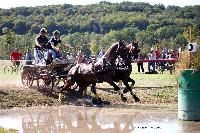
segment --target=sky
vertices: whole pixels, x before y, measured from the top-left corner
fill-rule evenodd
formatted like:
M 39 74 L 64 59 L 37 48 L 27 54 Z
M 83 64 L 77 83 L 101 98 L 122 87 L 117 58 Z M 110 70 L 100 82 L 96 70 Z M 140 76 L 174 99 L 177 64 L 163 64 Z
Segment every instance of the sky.
M 51 5 L 62 4 L 66 3 L 67 4 L 80 5 L 84 5 L 98 3 L 103 0 L 0 0 L 1 1 L 0 8 L 4 9 L 8 9 L 12 7 L 18 7 L 23 6 L 30 7 L 46 5 Z M 165 6 L 170 5 L 174 5 L 182 7 L 189 5 L 200 5 L 200 0 L 105 0 L 114 3 L 125 1 L 138 2 L 146 2 L 154 5 L 155 4 L 164 4 Z

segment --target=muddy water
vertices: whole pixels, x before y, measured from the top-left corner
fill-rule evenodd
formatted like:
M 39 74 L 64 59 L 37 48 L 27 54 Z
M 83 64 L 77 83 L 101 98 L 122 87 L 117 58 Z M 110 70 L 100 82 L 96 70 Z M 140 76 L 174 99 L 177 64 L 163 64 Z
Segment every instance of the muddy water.
M 19 130 L 19 132 L 23 133 L 115 133 L 119 132 L 128 133 L 139 133 L 143 132 L 150 133 L 180 133 L 186 132 L 191 133 L 200 133 L 200 122 L 186 122 L 177 120 L 177 111 L 172 111 L 154 110 L 156 111 L 148 110 L 138 110 L 118 108 L 95 108 L 83 107 L 65 106 L 62 107 L 39 107 L 20 109 L 14 109 L 5 111 L 0 111 L 0 127 L 9 128 L 13 128 Z

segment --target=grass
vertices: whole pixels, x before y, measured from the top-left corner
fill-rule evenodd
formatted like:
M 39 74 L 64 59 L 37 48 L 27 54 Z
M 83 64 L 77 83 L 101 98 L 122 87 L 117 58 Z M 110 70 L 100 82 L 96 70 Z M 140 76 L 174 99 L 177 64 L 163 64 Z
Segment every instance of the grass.
M 21 79 L 20 78 L 20 72 L 16 73 L 17 72 L 13 72 L 11 75 L 11 73 L 5 74 L 4 72 L 4 68 L 7 66 L 12 66 L 12 62 L 9 60 L 0 60 L 0 80 L 12 80 L 10 81 L 15 80 Z
M 133 65 L 132 63 L 133 71 L 130 77 L 136 81 L 136 82 L 135 86 L 138 87 L 172 87 L 172 86 L 176 87 L 177 83 L 177 76 L 176 72 L 175 74 L 170 74 L 169 71 L 164 71 L 164 73 L 162 74 L 137 74 L 137 65 L 134 63 Z M 147 70 L 147 63 L 144 63 L 144 68 L 146 72 Z
M 15 129 L 5 129 L 0 127 L 0 133 L 17 133 L 19 132 Z

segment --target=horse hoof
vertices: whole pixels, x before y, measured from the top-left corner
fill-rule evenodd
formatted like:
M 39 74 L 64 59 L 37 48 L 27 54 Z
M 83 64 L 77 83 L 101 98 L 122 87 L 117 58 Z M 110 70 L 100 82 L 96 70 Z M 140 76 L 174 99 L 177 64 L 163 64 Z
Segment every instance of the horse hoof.
M 128 92 L 127 88 L 126 90 L 125 88 L 123 91 L 124 94 Z
M 133 99 L 135 99 L 135 102 L 140 102 L 140 100 L 137 96 Z
M 127 98 L 126 97 L 122 97 L 122 101 L 125 102 L 127 102 Z
M 96 99 L 97 98 L 93 99 L 92 98 L 92 103 L 95 105 L 100 105 L 104 102 L 100 99 L 102 98 Z
M 61 86 L 59 90 L 61 94 L 64 90 L 64 86 Z
M 77 92 L 76 96 L 80 98 L 84 97 L 83 96 L 83 93 L 79 92 Z
M 103 101 L 102 101 L 100 97 L 97 101 L 98 104 L 102 104 Z

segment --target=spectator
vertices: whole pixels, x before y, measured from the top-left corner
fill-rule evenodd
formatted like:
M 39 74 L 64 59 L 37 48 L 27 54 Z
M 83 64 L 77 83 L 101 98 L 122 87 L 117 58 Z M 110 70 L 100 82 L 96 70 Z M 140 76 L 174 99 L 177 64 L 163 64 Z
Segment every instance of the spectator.
M 76 57 L 77 61 L 77 64 L 83 63 L 82 62 L 84 59 L 84 53 L 80 50 L 79 50 Z
M 139 54 L 139 58 L 138 56 L 139 61 L 137 63 L 138 69 L 138 73 L 140 73 L 140 69 L 141 67 L 143 74 L 144 72 L 143 61 L 142 61 L 144 58 L 142 54 Z
M 162 50 L 161 58 L 164 59 L 166 59 L 167 58 L 168 50 L 169 49 L 165 48 Z
M 30 49 L 28 49 L 26 53 L 25 59 L 26 61 L 26 65 L 32 65 L 32 62 L 33 56 Z
M 19 52 L 17 48 L 16 47 L 12 53 L 11 52 L 10 58 L 13 63 L 13 66 L 18 67 L 19 67 L 20 63 L 20 59 L 22 58 L 22 54 Z
M 148 71 L 151 72 L 155 72 L 155 62 L 151 61 L 152 62 L 148 62 Z M 155 60 L 156 59 L 156 55 L 154 50 L 151 48 L 151 51 L 148 55 L 149 60 Z M 152 71 L 151 69 L 152 66 Z
M 159 59 L 161 57 L 161 53 L 160 52 L 157 48 L 156 46 L 155 53 L 156 55 L 156 59 Z

